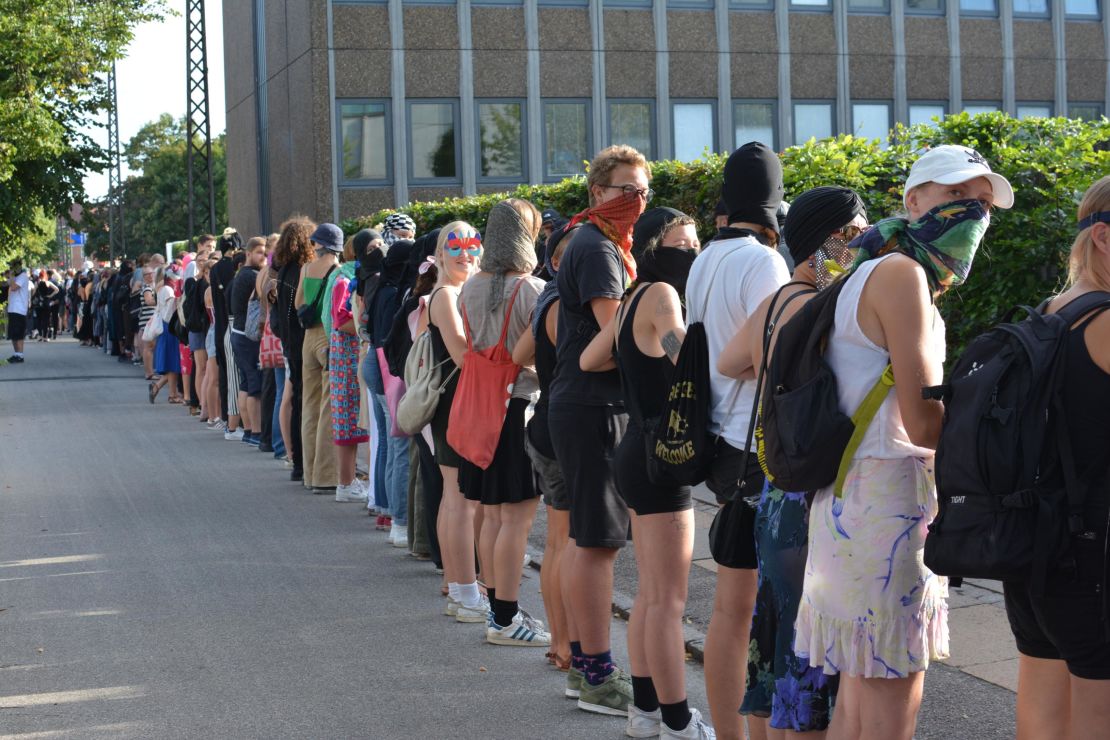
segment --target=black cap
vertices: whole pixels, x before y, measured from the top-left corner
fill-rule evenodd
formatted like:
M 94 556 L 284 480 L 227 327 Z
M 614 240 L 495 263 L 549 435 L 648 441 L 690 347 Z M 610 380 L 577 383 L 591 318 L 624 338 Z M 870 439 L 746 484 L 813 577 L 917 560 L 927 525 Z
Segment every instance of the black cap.
M 542 212 L 542 224 L 546 225 L 549 224 L 553 224 L 563 216 L 553 209 L 547 209 Z
M 666 230 L 669 224 L 676 219 L 684 216 L 683 212 L 667 207 L 655 207 L 644 212 L 635 223 L 633 230 L 633 237 L 632 254 L 637 255 L 644 251 L 651 240 Z
M 822 186 L 805 191 L 793 201 L 785 220 L 783 235 L 795 264 L 800 264 L 814 254 L 832 233 L 845 226 L 865 210 L 863 201 L 856 192 L 848 188 L 833 186 Z
M 777 233 L 779 229 L 776 213 L 784 194 L 782 166 L 778 156 L 767 146 L 758 142 L 750 142 L 734 151 L 725 163 L 721 197 L 727 209 L 729 223 L 745 222 L 757 224 Z

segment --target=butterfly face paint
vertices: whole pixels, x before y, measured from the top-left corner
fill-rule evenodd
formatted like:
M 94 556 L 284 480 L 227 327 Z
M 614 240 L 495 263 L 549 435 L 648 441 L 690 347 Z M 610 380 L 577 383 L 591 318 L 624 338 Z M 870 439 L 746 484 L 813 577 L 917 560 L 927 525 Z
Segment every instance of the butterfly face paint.
M 455 257 L 459 257 L 465 250 L 471 257 L 480 257 L 482 246 L 480 233 L 476 232 L 471 236 L 457 234 L 453 231 L 448 233 L 448 238 L 445 247 L 445 252 L 448 256 Z

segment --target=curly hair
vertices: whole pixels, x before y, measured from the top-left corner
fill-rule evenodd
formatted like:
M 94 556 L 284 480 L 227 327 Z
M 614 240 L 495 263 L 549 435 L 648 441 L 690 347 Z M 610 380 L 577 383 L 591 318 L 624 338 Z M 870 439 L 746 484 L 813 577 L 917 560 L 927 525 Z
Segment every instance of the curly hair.
M 306 217 L 297 215 L 290 218 L 281 224 L 279 237 L 274 250 L 274 264 L 276 268 L 291 263 L 295 263 L 302 266 L 312 261 L 316 253 L 310 238 L 317 225 Z
M 590 164 L 587 179 L 588 190 L 590 191 L 590 204 L 594 205 L 593 187 L 610 185 L 612 174 L 619 165 L 626 165 L 642 169 L 650 182 L 651 176 L 651 168 L 645 157 L 638 150 L 626 145 L 612 145 L 600 151 L 594 158 Z

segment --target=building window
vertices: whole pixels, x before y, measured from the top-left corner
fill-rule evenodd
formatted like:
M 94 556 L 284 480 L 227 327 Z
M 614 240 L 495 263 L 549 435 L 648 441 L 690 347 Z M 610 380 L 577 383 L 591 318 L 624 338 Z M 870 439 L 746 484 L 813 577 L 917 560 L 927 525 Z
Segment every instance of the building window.
M 538 0 L 538 5 L 554 6 L 584 7 L 588 5 L 588 0 Z
M 1044 118 L 1051 117 L 1053 113 L 1053 105 L 1050 103 L 1018 103 L 1016 107 L 1016 117 L 1020 119 L 1033 118 Z
M 815 10 L 828 10 L 832 7 L 830 0 L 789 0 L 790 9 Z
M 479 161 L 478 174 L 481 179 L 519 182 L 526 179 L 525 148 L 524 102 L 517 100 L 507 101 L 479 101 L 477 105 L 479 146 Z
M 998 12 L 997 4 L 996 0 L 959 0 L 960 4 L 960 12 L 962 15 L 997 16 Z
M 1049 0 L 1013 0 L 1013 10 L 1015 17 L 1034 17 L 1041 18 L 1049 16 Z
M 980 114 L 997 112 L 1001 110 L 1000 104 L 994 103 L 965 103 L 963 107 L 963 111 L 971 115 L 976 115 Z
M 592 150 L 589 102 L 573 100 L 544 100 L 544 134 L 545 168 L 544 175 L 546 179 L 559 179 L 585 173 L 585 162 L 590 159 Z
M 1088 19 L 1100 19 L 1099 0 L 1065 0 L 1065 13 L 1067 18 Z
M 945 0 L 906 0 L 906 14 L 933 15 L 942 15 L 946 12 Z
M 609 122 L 609 144 L 625 144 L 636 149 L 650 161 L 654 156 L 654 121 L 652 100 L 610 100 L 608 104 Z
M 891 108 L 889 103 L 881 102 L 863 102 L 852 104 L 852 119 L 853 135 L 868 139 L 878 139 L 884 142 L 888 139 L 891 124 L 890 117 Z
M 342 180 L 346 183 L 388 183 L 391 178 L 390 153 L 390 126 L 389 105 L 387 101 L 338 101 L 341 150 Z
M 889 4 L 889 0 L 848 0 L 848 8 L 849 12 L 858 13 L 884 14 L 889 13 L 890 8 Z
M 934 118 L 939 118 L 943 119 L 946 114 L 945 105 L 940 103 L 911 103 L 909 106 L 909 122 L 910 126 L 924 123 L 935 125 Z
M 1068 114 L 1069 118 L 1090 121 L 1096 121 L 1102 118 L 1102 105 L 1099 103 L 1068 103 Z
M 678 9 L 708 9 L 713 7 L 713 0 L 667 0 L 667 7 Z
M 652 0 L 602 0 L 602 6 L 612 8 L 649 8 L 653 5 Z
M 716 109 L 713 101 L 675 101 L 673 105 L 673 125 L 674 159 L 687 162 L 701 158 L 707 149 L 710 153 L 716 150 Z
M 729 4 L 732 9 L 741 10 L 768 10 L 773 8 L 773 4 L 772 0 L 730 0 Z
M 795 144 L 800 145 L 812 138 L 820 140 L 832 136 L 834 131 L 833 120 L 833 102 L 795 102 L 794 107 L 794 124 Z
M 457 101 L 426 101 L 409 101 L 409 138 L 410 176 L 413 182 L 453 180 L 458 180 L 457 113 Z
M 744 101 L 733 103 L 734 147 L 739 147 L 749 142 L 756 141 L 764 144 L 772 149 L 776 149 L 775 138 L 775 103 L 768 101 Z

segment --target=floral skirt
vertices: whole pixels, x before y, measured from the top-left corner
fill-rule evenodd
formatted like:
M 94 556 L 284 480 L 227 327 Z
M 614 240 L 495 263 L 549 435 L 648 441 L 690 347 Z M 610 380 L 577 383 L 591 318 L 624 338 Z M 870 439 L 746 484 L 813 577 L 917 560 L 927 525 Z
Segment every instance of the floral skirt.
M 810 514 L 809 549 L 802 597 L 796 624 L 795 652 L 829 675 L 838 673 L 869 678 L 901 678 L 927 669 L 930 661 L 946 658 L 950 649 L 947 619 L 947 580 L 932 573 L 922 562 L 926 528 L 938 511 L 931 459 L 856 459 L 851 465 L 841 499 L 835 497 L 831 486 L 816 493 Z
M 809 509 L 805 494 L 783 492 L 768 483 L 763 490 L 754 526 L 759 569 L 758 590 L 749 646 L 747 687 L 739 713 L 769 718 L 770 727 L 798 732 L 822 731 L 828 728 L 839 682 L 838 676 L 829 676 L 796 655 L 793 648 L 796 619 L 805 575 L 808 545 Z
M 358 376 L 359 343 L 357 336 L 333 329 L 330 336 L 328 366 L 330 385 L 330 401 L 334 444 L 341 446 L 356 445 L 368 441 L 369 437 L 366 429 L 359 426 L 360 394 Z

